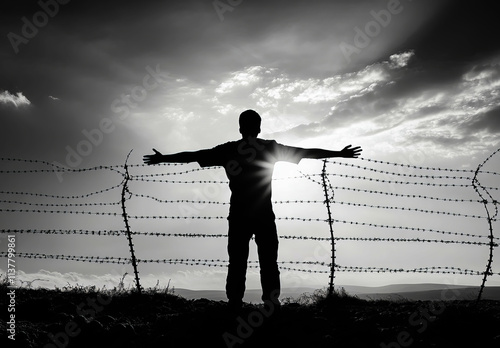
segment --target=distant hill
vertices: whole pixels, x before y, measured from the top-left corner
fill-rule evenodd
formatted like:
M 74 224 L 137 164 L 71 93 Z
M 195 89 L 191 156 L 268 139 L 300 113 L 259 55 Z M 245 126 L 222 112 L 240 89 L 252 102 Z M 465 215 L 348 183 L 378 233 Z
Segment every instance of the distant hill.
M 336 287 L 336 289 L 343 287 L 348 294 L 357 296 L 362 299 L 370 299 L 375 300 L 382 299 L 399 300 L 403 299 L 412 300 L 476 300 L 479 290 L 479 286 L 434 284 L 431 283 L 427 284 L 396 284 L 378 287 L 354 286 L 347 285 Z M 175 293 L 187 299 L 194 299 L 205 298 L 217 301 L 226 301 L 227 299 L 224 291 L 218 290 L 193 290 L 176 288 Z M 302 288 L 286 288 L 282 289 L 281 298 L 297 298 L 304 294 L 313 294 L 317 289 L 304 287 Z M 492 300 L 500 300 L 500 287 L 486 287 L 481 298 Z M 245 296 L 244 301 L 250 303 L 260 303 L 261 289 L 247 289 Z

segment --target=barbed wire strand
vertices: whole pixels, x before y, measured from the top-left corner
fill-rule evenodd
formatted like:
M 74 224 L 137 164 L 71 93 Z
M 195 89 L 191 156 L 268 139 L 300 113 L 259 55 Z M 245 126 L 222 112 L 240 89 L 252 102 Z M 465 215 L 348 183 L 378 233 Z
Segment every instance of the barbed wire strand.
M 103 236 L 122 236 L 126 235 L 126 231 L 122 230 L 99 230 L 71 229 L 1 229 L 0 234 L 14 234 L 12 233 L 24 234 L 68 235 Z M 429 243 L 456 244 L 485 246 L 489 246 L 491 242 L 482 242 L 466 240 L 457 240 L 414 238 L 367 237 L 342 237 L 336 236 L 333 238 L 337 241 L 379 242 L 408 242 Z M 227 234 L 186 233 L 149 232 L 141 231 L 131 231 L 131 234 L 135 236 L 173 237 L 188 238 L 227 238 Z M 330 242 L 332 238 L 324 237 L 287 235 L 279 235 L 280 239 L 288 240 L 313 241 L 325 241 Z M 498 243 L 494 243 L 494 247 L 498 247 Z M 482 237 L 488 238 L 486 235 Z
M 345 272 L 359 272 L 382 273 L 386 272 L 397 273 L 435 273 L 452 274 L 475 275 L 483 275 L 484 272 L 449 266 L 438 266 L 414 268 L 405 269 L 401 268 L 377 267 L 343 266 L 336 264 L 334 269 Z M 81 256 L 56 254 L 30 253 L 16 253 L 16 257 L 31 259 L 47 259 L 97 263 L 122 264 L 131 264 L 131 259 L 127 257 L 117 257 Z M 227 261 L 218 259 L 184 259 L 137 259 L 137 263 L 161 263 L 168 264 L 199 265 L 223 267 L 227 267 Z M 330 268 L 331 264 L 329 263 L 317 261 L 279 261 L 278 265 L 289 264 L 299 264 L 315 266 L 322 266 Z M 255 260 L 248 260 L 249 268 L 258 268 L 259 261 Z M 7 252 L 1 251 L 0 257 L 7 257 Z M 302 269 L 302 271 L 309 272 L 315 272 L 315 270 Z M 321 273 L 329 273 L 326 270 Z M 493 275 L 500 275 L 500 273 L 496 273 Z

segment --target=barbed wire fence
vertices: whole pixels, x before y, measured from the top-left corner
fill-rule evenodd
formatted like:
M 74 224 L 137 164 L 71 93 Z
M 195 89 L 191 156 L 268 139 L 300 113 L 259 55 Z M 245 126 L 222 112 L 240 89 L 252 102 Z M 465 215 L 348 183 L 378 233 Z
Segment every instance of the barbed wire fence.
M 494 226 L 498 219 L 498 172 L 485 170 L 485 166 L 499 153 L 500 148 L 489 156 L 475 169 L 457 169 L 426 167 L 362 158 L 358 158 L 355 163 L 333 160 L 316 161 L 323 165 L 321 172 L 306 173 L 299 169 L 297 175 L 273 178 L 275 184 L 292 181 L 307 182 L 319 188 L 315 196 L 323 195 L 325 199 L 317 200 L 313 198 L 274 200 L 275 207 L 301 204 L 305 207 L 324 205 L 322 216 L 305 217 L 277 215 L 277 222 L 321 223 L 320 235 L 306 235 L 302 232 L 290 235 L 280 235 L 281 240 L 312 241 L 331 244 L 331 261 L 291 260 L 278 262 L 282 271 L 329 274 L 329 294 L 333 292 L 335 272 L 372 273 L 417 273 L 469 275 L 482 277 L 477 300 L 481 299 L 488 277 L 500 275 L 493 272 L 494 249 L 498 246 L 499 238 L 494 236 Z M 1 227 L 0 236 L 13 234 L 127 237 L 130 256 L 110 256 L 76 255 L 36 252 L 16 252 L 16 258 L 39 259 L 129 265 L 133 267 L 137 292 L 141 292 L 139 265 L 148 263 L 210 267 L 227 267 L 227 260 L 216 258 L 137 258 L 133 238 L 145 237 L 225 239 L 228 235 L 221 233 L 191 233 L 171 231 L 160 232 L 131 227 L 128 221 L 201 221 L 206 225 L 214 221 L 227 219 L 225 214 L 215 215 L 209 207 L 226 207 L 229 203 L 225 200 L 213 200 L 218 195 L 206 193 L 208 187 L 226 187 L 228 182 L 223 176 L 215 174 L 216 168 L 195 168 L 180 164 L 163 164 L 155 167 L 161 172 L 151 173 L 153 167 L 141 164 L 127 164 L 130 153 L 125 164 L 84 168 L 67 168 L 46 161 L 0 158 L 1 163 L 11 165 L 9 169 L 0 170 L 2 176 L 16 178 L 10 181 L 27 181 L 23 176 L 50 174 L 62 175 L 102 173 L 111 173 L 114 179 L 97 183 L 110 184 L 103 188 L 78 194 L 9 189 L 0 190 L 0 213 L 10 221 L 9 215 L 17 215 L 16 225 L 21 225 L 34 215 L 71 217 L 107 217 L 125 224 L 125 228 L 111 228 L 103 229 L 85 228 Z M 488 248 L 485 271 L 456 266 L 386 267 L 343 265 L 337 263 L 336 242 L 400 243 L 445 245 Z M 201 184 L 205 189 L 196 193 L 194 199 L 166 199 L 160 195 L 157 188 L 145 188 L 155 183 L 170 187 L 190 187 Z M 177 207 L 177 214 L 151 213 L 151 204 Z M 360 209 L 361 220 L 343 218 L 345 208 Z M 443 229 L 425 223 L 429 216 L 436 216 L 439 227 L 442 217 L 450 218 Z M 400 220 L 419 221 L 419 226 L 405 225 Z M 258 261 L 249 260 L 249 268 L 258 268 Z M 182 178 L 193 175 L 201 175 L 201 179 L 186 180 Z M 7 251 L 0 251 L 0 257 L 7 257 Z M 180 194 L 186 196 L 186 189 L 180 189 Z M 476 208 L 482 206 L 485 216 Z M 401 219 L 402 213 L 411 215 Z M 428 235 L 441 235 L 438 239 Z M 312 231 L 310 227 L 301 231 Z M 484 177 L 488 184 L 482 184 Z M 487 222 L 482 227 L 479 222 Z M 415 234 L 408 238 L 407 233 Z

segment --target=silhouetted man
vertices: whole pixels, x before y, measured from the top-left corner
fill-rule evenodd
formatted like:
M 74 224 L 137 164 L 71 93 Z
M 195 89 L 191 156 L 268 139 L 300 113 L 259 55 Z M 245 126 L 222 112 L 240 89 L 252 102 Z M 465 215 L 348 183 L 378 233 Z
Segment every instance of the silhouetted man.
M 144 163 L 155 164 L 165 162 L 198 162 L 202 167 L 211 166 L 221 166 L 225 168 L 231 192 L 229 217 L 228 244 L 229 263 L 226 286 L 226 293 L 231 307 L 235 309 L 241 308 L 243 296 L 244 298 L 249 242 L 254 234 L 259 259 L 263 301 L 271 300 L 276 303 L 280 290 L 279 270 L 277 265 L 278 249 L 278 239 L 271 199 L 271 186 L 274 164 L 279 161 L 298 163 L 302 158 L 311 158 L 315 159 L 335 157 L 357 158 L 362 150 L 358 147 L 347 146 L 340 151 L 333 151 L 321 149 L 307 149 L 282 145 L 273 140 L 264 140 L 257 137 L 260 132 L 261 118 L 258 113 L 252 110 L 242 112 L 239 118 L 241 139 L 223 144 L 210 149 L 164 155 L 153 149 L 154 154 L 144 156 Z

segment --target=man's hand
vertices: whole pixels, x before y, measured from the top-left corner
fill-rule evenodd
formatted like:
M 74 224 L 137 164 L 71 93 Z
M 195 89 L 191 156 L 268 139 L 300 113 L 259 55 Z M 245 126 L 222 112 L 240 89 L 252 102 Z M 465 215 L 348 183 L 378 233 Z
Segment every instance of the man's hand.
M 161 163 L 163 162 L 163 155 L 155 149 L 153 149 L 154 153 L 153 155 L 147 155 L 143 156 L 144 163 L 148 164 L 149 165 Z
M 360 154 L 362 150 L 360 146 L 359 146 L 352 148 L 350 147 L 353 145 L 348 145 L 340 151 L 340 157 L 349 158 L 357 158 Z

